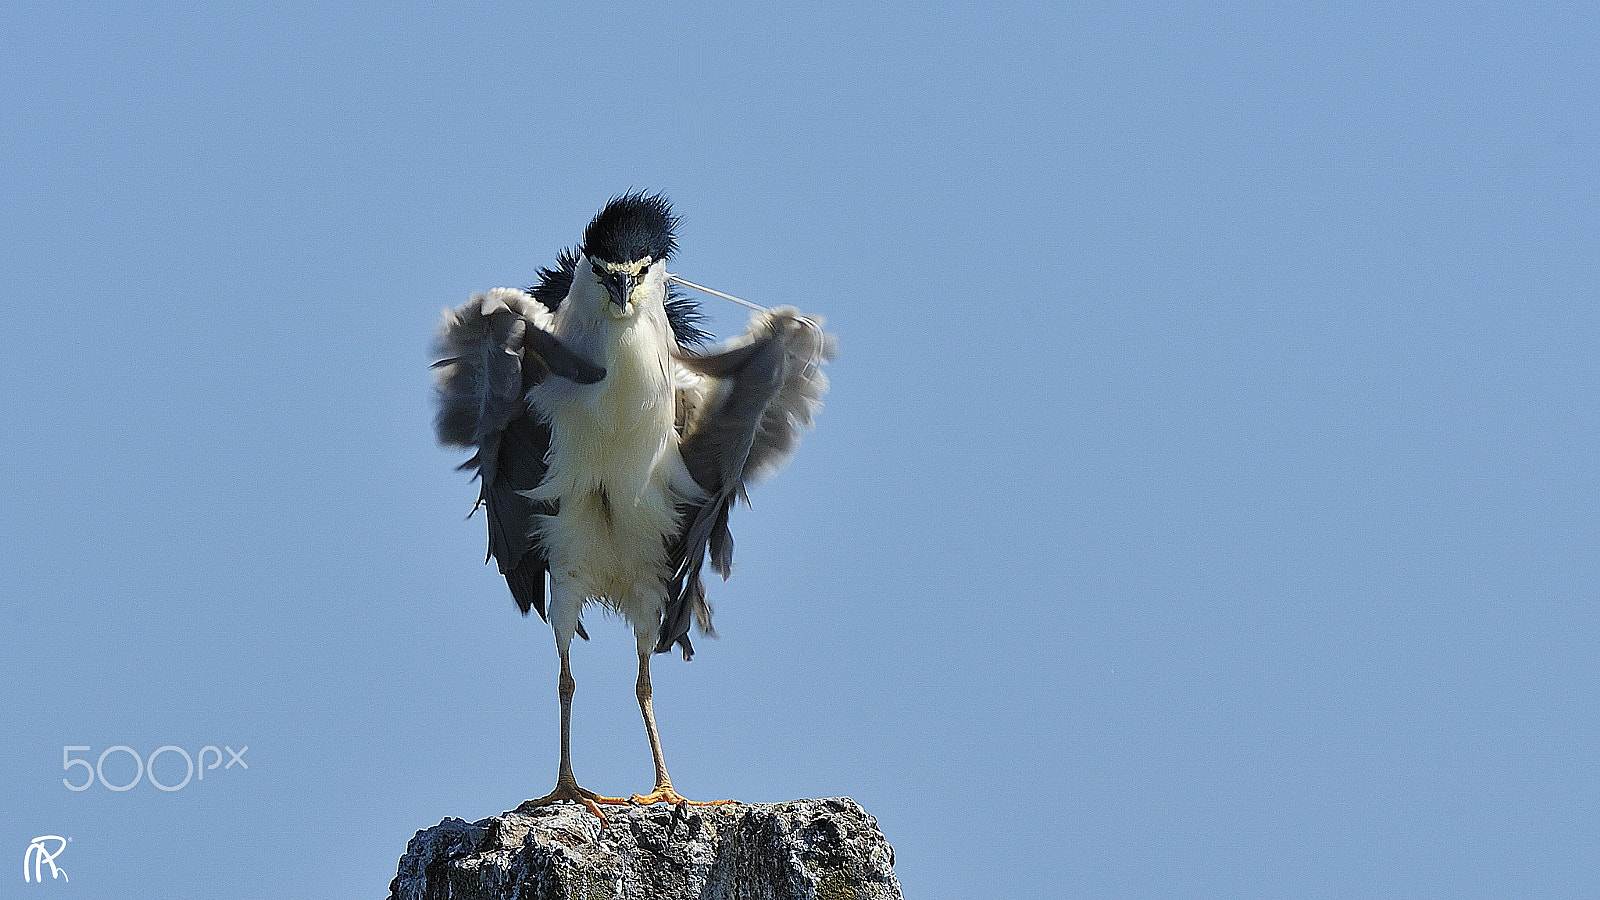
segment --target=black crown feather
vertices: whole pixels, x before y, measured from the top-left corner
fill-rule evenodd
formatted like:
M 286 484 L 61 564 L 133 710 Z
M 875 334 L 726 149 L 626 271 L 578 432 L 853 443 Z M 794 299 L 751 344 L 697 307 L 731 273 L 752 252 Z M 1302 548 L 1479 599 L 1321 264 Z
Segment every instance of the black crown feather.
M 568 248 L 559 251 L 555 268 L 541 267 L 538 272 L 539 279 L 537 283 L 526 290 L 553 314 L 558 308 L 570 292 L 576 267 L 579 257 L 577 251 Z
M 598 213 L 585 230 L 581 251 L 587 257 L 615 264 L 632 263 L 647 257 L 657 261 L 668 259 L 676 248 L 675 229 L 679 221 L 672 213 L 670 202 L 660 193 L 631 192 L 614 198 Z
M 559 251 L 554 268 L 541 267 L 538 273 L 539 281 L 527 290 L 537 301 L 554 313 L 570 292 L 580 254 L 586 250 L 569 248 Z M 712 336 L 698 326 L 703 316 L 696 301 L 669 282 L 665 307 L 669 323 L 679 345 L 700 345 L 710 340 Z M 591 235 L 609 212 L 625 201 L 642 202 L 653 205 L 665 214 L 666 245 L 662 256 L 643 251 L 625 263 L 649 254 L 654 259 L 663 259 L 677 248 L 672 231 L 678 220 L 671 215 L 667 201 L 658 194 L 651 197 L 636 193 L 613 199 L 586 229 L 584 249 L 591 245 Z M 620 261 L 601 257 L 611 262 Z

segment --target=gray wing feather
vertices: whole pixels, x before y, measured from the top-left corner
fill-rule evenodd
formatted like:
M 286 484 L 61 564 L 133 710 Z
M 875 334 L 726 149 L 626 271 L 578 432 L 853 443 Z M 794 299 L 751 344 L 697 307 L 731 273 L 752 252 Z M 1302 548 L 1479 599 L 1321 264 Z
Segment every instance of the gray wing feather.
M 436 346 L 441 358 L 436 364 L 439 407 L 435 425 L 438 438 L 443 444 L 476 448 L 476 453 L 461 468 L 476 468 L 482 484 L 478 503 L 487 507 L 489 548 L 524 615 L 532 608 L 545 615 L 544 575 L 547 562 L 537 540 L 537 516 L 554 513 L 553 505 L 527 498 L 526 493 L 538 487 L 545 474 L 550 429 L 526 407 L 526 391 L 552 374 L 589 384 L 604 378 L 604 370 L 570 351 L 548 331 L 552 314 L 526 292 L 497 287 L 443 314 Z
M 527 303 L 517 290 L 498 289 L 476 296 L 458 308 L 444 311 L 435 347 L 442 358 L 435 362 L 439 406 L 435 424 L 438 440 L 447 445 L 479 448 L 479 453 L 469 465 L 476 464 L 486 481 L 493 478 L 494 444 L 509 421 L 518 414 L 523 405 L 522 349 L 528 326 L 522 307 Z
M 686 509 L 685 528 L 675 547 L 674 591 L 665 613 L 656 652 L 664 652 L 677 642 L 687 656 L 693 651 L 687 638 L 691 617 L 710 633 L 710 614 L 699 572 L 709 552 L 712 569 L 725 578 L 731 573 L 733 543 L 727 519 L 734 500 L 745 496 L 746 484 L 775 472 L 792 455 L 801 433 L 810 426 L 829 383 L 820 366 L 834 355 L 834 337 L 822 331 L 820 322 L 787 307 L 757 314 L 743 336 L 708 354 L 680 354 L 679 363 L 701 377 L 699 401 L 686 417 L 680 451 L 689 472 L 707 496 Z

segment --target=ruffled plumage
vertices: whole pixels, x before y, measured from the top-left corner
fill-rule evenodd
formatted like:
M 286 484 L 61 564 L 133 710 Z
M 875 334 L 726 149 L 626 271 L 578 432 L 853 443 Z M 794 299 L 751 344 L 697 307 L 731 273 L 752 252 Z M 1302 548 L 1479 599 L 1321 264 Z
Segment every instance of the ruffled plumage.
M 729 510 L 751 482 L 776 472 L 794 451 L 800 434 L 810 426 L 829 384 L 820 366 L 834 355 L 834 338 L 791 307 L 754 314 L 746 333 L 709 352 L 695 353 L 679 345 L 675 353 L 679 448 L 686 469 L 705 494 L 683 505 L 681 531 L 664 546 L 673 579 L 665 591 L 657 651 L 665 651 L 675 643 L 692 653 L 687 634 L 692 621 L 710 634 L 712 616 L 699 570 L 709 555 L 712 569 L 725 578 L 731 573 L 733 543 L 728 526 Z M 528 405 L 527 392 L 553 373 L 584 384 L 600 380 L 605 371 L 563 347 L 550 331 L 553 321 L 548 296 L 497 287 L 444 314 L 439 334 L 437 435 L 441 443 L 477 449 L 463 467 L 475 467 L 482 481 L 479 501 L 489 508 L 490 553 L 506 576 L 520 608 L 545 614 L 544 575 L 547 557 L 538 543 L 536 517 L 554 514 L 556 501 L 533 499 L 546 474 L 550 429 Z M 540 274 L 570 280 L 574 261 L 561 258 L 558 269 Z

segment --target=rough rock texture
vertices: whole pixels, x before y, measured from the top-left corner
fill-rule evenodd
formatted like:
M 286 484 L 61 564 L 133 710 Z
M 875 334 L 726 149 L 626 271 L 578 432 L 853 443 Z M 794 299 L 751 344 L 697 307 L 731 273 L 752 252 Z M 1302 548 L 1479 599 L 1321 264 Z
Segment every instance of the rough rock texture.
M 897 900 L 903 896 L 892 869 L 893 852 L 871 816 L 848 797 L 772 804 L 734 804 L 677 810 L 667 806 L 607 807 L 608 827 L 583 809 L 566 803 L 469 822 L 452 818 L 416 835 L 409 843 L 391 887 L 390 900 L 600 900 L 604 898 L 660 898 L 664 900 Z

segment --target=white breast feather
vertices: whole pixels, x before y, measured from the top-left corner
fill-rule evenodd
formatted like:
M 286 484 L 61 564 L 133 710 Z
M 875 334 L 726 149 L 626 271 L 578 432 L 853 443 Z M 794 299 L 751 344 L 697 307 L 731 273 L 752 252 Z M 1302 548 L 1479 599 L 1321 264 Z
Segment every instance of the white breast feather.
M 670 571 L 665 552 L 666 539 L 680 529 L 677 503 L 700 494 L 679 456 L 676 428 L 676 364 L 667 351 L 670 339 L 664 313 L 650 309 L 625 322 L 603 320 L 556 331 L 571 348 L 606 367 L 607 377 L 595 385 L 581 385 L 559 378 L 548 379 L 529 394 L 533 405 L 552 425 L 547 478 L 534 496 L 559 501 L 559 514 L 541 519 L 540 531 L 553 579 L 553 604 L 596 601 L 627 617 L 636 632 L 655 633 Z M 562 598 L 563 580 L 578 596 Z

